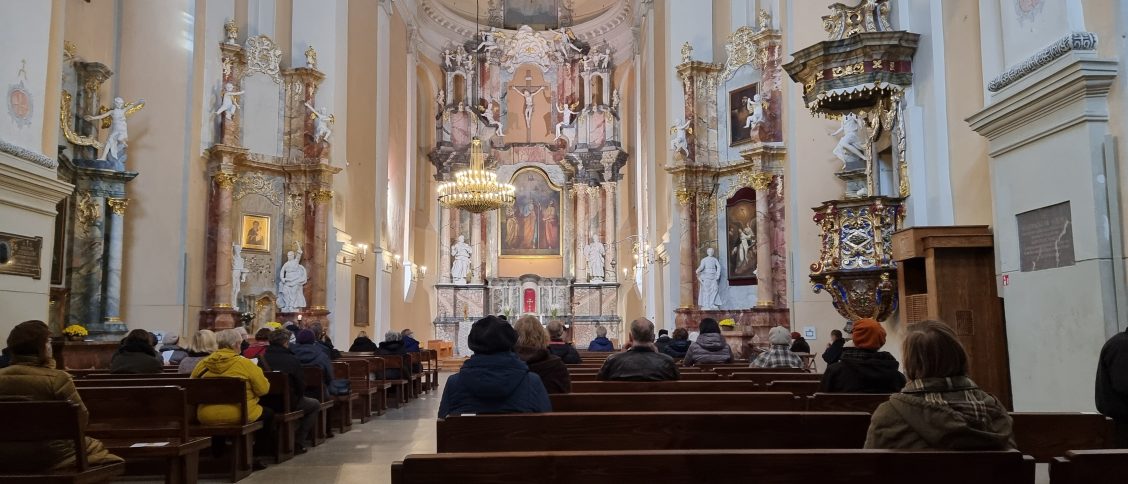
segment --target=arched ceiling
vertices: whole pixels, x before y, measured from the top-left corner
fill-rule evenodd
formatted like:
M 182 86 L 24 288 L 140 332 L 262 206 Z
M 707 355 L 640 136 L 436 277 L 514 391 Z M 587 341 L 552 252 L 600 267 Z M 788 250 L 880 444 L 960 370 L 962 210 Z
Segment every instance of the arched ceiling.
M 521 9 L 532 12 L 540 11 L 545 12 L 554 12 L 560 7 L 566 8 L 570 6 L 572 10 L 573 24 L 580 24 L 593 19 L 606 12 L 620 3 L 620 0 L 495 0 L 503 3 L 505 7 Z M 483 24 L 487 24 L 491 2 L 487 0 L 435 0 L 446 7 L 450 12 L 464 19 L 472 22 L 476 20 Z M 477 7 L 477 15 L 474 13 Z

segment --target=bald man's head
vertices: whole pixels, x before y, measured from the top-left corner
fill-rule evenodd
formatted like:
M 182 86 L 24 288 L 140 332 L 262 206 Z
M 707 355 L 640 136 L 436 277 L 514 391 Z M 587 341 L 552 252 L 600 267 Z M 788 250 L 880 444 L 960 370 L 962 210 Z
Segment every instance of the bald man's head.
M 651 343 L 654 342 L 654 324 L 649 320 L 645 318 L 639 318 L 632 321 L 630 329 L 632 341 L 639 344 Z

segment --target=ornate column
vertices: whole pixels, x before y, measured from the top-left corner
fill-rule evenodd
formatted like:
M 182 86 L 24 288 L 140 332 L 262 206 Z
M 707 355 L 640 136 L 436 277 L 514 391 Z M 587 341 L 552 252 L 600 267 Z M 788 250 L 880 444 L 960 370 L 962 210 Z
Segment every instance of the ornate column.
M 448 284 L 452 281 L 450 275 L 451 261 L 450 247 L 451 243 L 450 222 L 451 210 L 445 206 L 440 204 L 439 237 L 440 256 L 439 281 L 440 284 Z
M 771 220 L 768 200 L 769 196 L 769 191 L 773 178 L 773 174 L 761 171 L 756 173 L 752 177 L 752 186 L 755 190 L 756 196 L 756 244 L 757 266 L 757 307 L 773 307 L 773 284 L 771 260 Z
M 609 249 L 605 261 L 605 282 L 612 283 L 617 283 L 616 259 L 618 250 L 617 237 L 616 194 L 617 182 L 603 182 L 603 189 L 605 200 L 604 204 L 605 210 L 605 243 Z
M 694 224 L 695 212 L 693 206 L 696 197 L 690 192 L 680 188 L 676 193 L 678 203 L 677 208 L 681 228 L 679 252 L 680 267 L 679 282 L 679 307 L 686 308 L 696 307 L 695 289 L 697 284 L 695 270 L 696 266 L 694 234 L 695 234 Z
M 575 226 L 576 234 L 575 280 L 580 283 L 584 283 L 588 282 L 588 272 L 583 250 L 586 245 L 590 240 L 587 229 L 589 226 L 587 206 L 587 199 L 588 185 L 582 184 L 575 184 L 574 191 L 576 202 L 576 222 Z
M 109 230 L 107 257 L 107 271 L 104 288 L 105 320 L 107 330 L 112 330 L 112 325 L 123 325 L 120 315 L 120 306 L 124 224 L 124 214 L 129 201 L 129 198 L 108 198 L 107 201 L 110 211 L 108 218 Z M 121 326 L 120 331 L 125 329 Z
M 481 226 L 482 222 L 482 214 L 471 214 L 471 220 L 470 235 L 472 251 L 471 258 L 471 273 L 469 281 L 470 284 L 482 284 L 482 259 L 481 255 L 483 242 Z
M 591 239 L 592 235 L 599 235 L 600 242 L 604 244 L 605 250 L 609 245 L 610 239 L 601 233 L 600 223 L 602 218 L 603 208 L 601 189 L 597 186 L 589 186 L 587 190 L 588 202 L 588 218 L 583 220 L 587 233 L 585 241 L 585 246 Z M 591 275 L 589 272 L 588 277 L 590 282 Z M 586 269 L 586 257 L 584 260 Z M 606 273 L 603 280 L 606 281 Z M 605 262 L 606 260 L 606 251 L 605 253 Z
M 328 234 L 328 221 L 330 206 L 333 196 L 332 190 L 321 188 L 311 192 L 310 196 L 314 207 L 314 227 L 310 257 L 308 264 L 310 275 L 311 298 L 309 302 L 311 311 L 327 311 L 326 284 L 326 267 L 328 244 L 327 238 Z
M 212 175 L 214 182 L 214 193 L 216 224 L 215 246 L 216 256 L 215 260 L 214 285 L 212 297 L 212 307 L 218 309 L 232 309 L 231 293 L 232 275 L 231 269 L 233 256 L 232 251 L 233 236 L 232 232 L 231 213 L 233 201 L 233 188 L 238 176 L 234 172 L 218 171 Z

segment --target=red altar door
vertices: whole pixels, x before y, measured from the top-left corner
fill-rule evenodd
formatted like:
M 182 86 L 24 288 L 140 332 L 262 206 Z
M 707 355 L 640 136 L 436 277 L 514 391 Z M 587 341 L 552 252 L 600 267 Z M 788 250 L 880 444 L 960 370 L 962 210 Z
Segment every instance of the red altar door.
M 525 288 L 523 295 L 523 312 L 529 314 L 537 314 L 536 301 L 536 291 L 532 288 Z

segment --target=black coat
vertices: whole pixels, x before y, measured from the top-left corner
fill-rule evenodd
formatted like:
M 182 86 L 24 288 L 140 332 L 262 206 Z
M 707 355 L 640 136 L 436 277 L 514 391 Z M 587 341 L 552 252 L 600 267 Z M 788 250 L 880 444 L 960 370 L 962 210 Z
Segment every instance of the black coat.
M 122 345 L 112 357 L 110 373 L 119 374 L 160 374 L 163 370 L 163 360 L 150 345 L 138 342 L 131 341 Z
M 692 344 L 687 340 L 673 340 L 667 344 L 663 352 L 673 358 L 683 358 Z
M 451 414 L 543 413 L 552 411 L 548 394 L 538 375 L 529 371 L 528 366 L 511 352 L 492 354 L 475 354 L 464 362 L 458 373 L 451 375 L 445 385 L 438 413 L 438 418 L 445 418 Z
M 582 362 L 582 359 L 575 348 L 572 344 L 557 340 L 553 340 L 549 342 L 548 351 L 552 354 L 558 357 L 566 364 L 577 364 Z
M 612 356 L 607 359 L 597 375 L 597 379 L 603 381 L 653 381 L 678 380 L 680 376 L 676 364 L 669 355 L 658 353 L 652 345 L 639 345 L 633 347 L 629 350 Z
M 571 388 L 569 371 L 562 360 L 558 357 L 549 353 L 545 348 L 537 351 L 517 353 L 519 357 L 528 365 L 530 371 L 538 375 L 546 390 L 550 394 L 570 393 Z
M 656 338 L 655 345 L 659 353 L 665 353 L 665 350 L 669 343 L 673 341 L 669 336 L 665 335 Z
M 276 371 L 286 374 L 289 382 L 290 403 L 292 407 L 298 403 L 304 395 L 305 389 L 304 371 L 300 362 L 293 352 L 284 347 L 272 344 L 267 346 L 262 356 L 263 360 L 271 371 Z M 276 404 L 271 407 L 277 411 L 282 411 L 281 406 Z M 317 398 L 316 394 L 310 396 Z
M 349 349 L 349 352 L 375 352 L 377 349 L 377 344 L 367 337 L 357 337 L 354 341 Z
M 838 362 L 842 354 L 843 348 L 846 341 L 844 338 L 839 338 L 832 342 L 830 346 L 826 349 L 822 355 L 822 359 L 829 365 Z
M 793 353 L 804 353 L 808 354 L 811 352 L 809 343 L 802 337 L 798 337 L 800 338 L 794 340 L 789 350 Z
M 379 344 L 375 352 L 378 355 L 390 356 L 399 355 L 404 355 L 408 353 L 408 349 L 406 345 L 403 341 L 384 341 Z M 395 380 L 404 378 L 399 368 L 389 368 L 383 376 L 384 379 Z M 422 371 L 421 364 L 416 364 L 414 370 L 416 372 Z
M 898 371 L 898 362 L 890 353 L 856 348 L 845 348 L 838 362 L 829 366 L 822 378 L 819 391 L 827 393 L 895 393 L 901 391 L 906 382 L 905 376 Z
M 1099 356 L 1095 388 L 1095 401 L 1098 411 L 1104 415 L 1120 422 L 1128 422 L 1128 332 L 1122 332 L 1109 339 L 1103 347 Z

